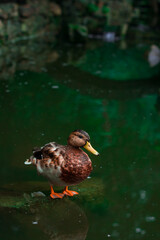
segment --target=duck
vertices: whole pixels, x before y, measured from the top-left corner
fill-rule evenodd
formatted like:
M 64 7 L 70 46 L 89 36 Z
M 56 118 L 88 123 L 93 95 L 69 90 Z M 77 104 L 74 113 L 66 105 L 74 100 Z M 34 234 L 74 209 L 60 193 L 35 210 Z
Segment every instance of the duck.
M 55 142 L 50 142 L 39 148 L 33 148 L 33 154 L 30 158 L 25 161 L 25 165 L 32 165 L 36 166 L 37 172 L 41 175 L 47 178 L 50 184 L 51 191 L 50 196 L 53 199 L 58 198 L 62 198 L 65 196 L 73 196 L 79 194 L 78 192 L 74 191 L 68 189 L 69 186 L 76 185 L 80 183 L 86 179 L 90 174 L 93 169 L 91 160 L 87 154 L 80 148 L 84 148 L 90 152 L 95 155 L 100 155 L 92 146 L 90 142 L 90 137 L 88 133 L 83 130 L 73 130 L 69 136 L 67 141 L 67 145 L 61 145 Z M 64 188 L 63 193 L 56 193 L 53 188 L 56 186 L 63 186 Z

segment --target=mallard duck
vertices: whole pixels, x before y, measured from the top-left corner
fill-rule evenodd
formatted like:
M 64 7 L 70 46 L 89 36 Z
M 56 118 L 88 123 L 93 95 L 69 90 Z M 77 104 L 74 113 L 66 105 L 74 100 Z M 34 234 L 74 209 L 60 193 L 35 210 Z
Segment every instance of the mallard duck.
M 90 140 L 88 133 L 82 130 L 75 130 L 69 135 L 67 145 L 60 145 L 55 142 L 51 142 L 47 144 L 40 148 L 36 148 L 33 150 L 33 154 L 24 164 L 32 164 L 36 166 L 38 173 L 44 176 L 49 180 L 51 191 L 50 197 L 54 199 L 57 198 L 62 198 L 66 195 L 71 196 L 78 194 L 78 192 L 69 190 L 68 187 L 69 186 L 78 184 L 88 177 L 92 170 L 92 163 L 89 157 L 80 147 L 83 147 L 95 155 L 100 155 L 91 145 Z M 65 186 L 63 193 L 57 193 L 53 191 L 53 186 Z

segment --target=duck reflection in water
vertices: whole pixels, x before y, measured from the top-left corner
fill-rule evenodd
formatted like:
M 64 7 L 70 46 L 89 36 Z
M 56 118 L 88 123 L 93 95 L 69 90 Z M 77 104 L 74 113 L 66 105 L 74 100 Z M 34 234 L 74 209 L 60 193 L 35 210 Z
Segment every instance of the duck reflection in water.
M 64 199 L 63 201 L 58 201 L 50 202 L 47 204 L 42 204 L 42 206 L 37 208 L 38 207 L 32 207 L 31 210 L 32 214 L 34 214 L 34 219 L 32 215 L 32 222 L 37 222 L 38 226 L 47 238 L 45 239 L 54 240 L 82 240 L 86 239 L 87 234 L 88 230 L 88 221 L 86 216 L 83 210 L 76 204 L 68 199 Z

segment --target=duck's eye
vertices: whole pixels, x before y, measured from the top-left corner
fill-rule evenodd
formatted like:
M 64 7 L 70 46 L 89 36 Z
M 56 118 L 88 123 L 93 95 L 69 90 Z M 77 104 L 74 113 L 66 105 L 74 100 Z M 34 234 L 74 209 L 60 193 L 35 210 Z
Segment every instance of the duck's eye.
M 82 139 L 83 137 L 84 136 L 78 135 L 78 137 Z

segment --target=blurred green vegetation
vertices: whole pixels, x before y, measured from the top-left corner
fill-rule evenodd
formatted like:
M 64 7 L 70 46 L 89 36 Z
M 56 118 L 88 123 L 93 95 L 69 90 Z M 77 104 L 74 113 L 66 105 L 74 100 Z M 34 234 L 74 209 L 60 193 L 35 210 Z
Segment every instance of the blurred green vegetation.
M 101 0 L 85 1 L 81 0 L 75 1 L 71 0 L 65 1 L 50 1 L 48 0 L 39 2 L 27 0 L 22 2 L 16 1 L 7 1 L 7 3 L 0 3 L 0 40 L 4 45 L 9 42 L 19 41 L 21 40 L 33 38 L 40 38 L 47 42 L 51 42 L 58 36 L 62 36 L 65 40 L 67 39 L 74 42 L 83 42 L 87 37 L 98 38 L 103 38 L 107 41 L 106 33 L 114 33 L 116 37 L 124 38 L 129 36 L 134 28 L 134 32 L 135 38 L 139 37 L 143 31 L 144 37 L 152 37 L 156 38 L 159 34 L 159 17 L 158 13 L 160 4 L 158 0 L 136 1 L 138 0 L 115 0 Z
M 158 30 L 159 18 L 158 12 L 159 10 L 159 3 L 157 0 L 151 1 L 134 1 L 130 0 L 116 1 L 101 0 L 85 1 L 80 0 L 75 2 L 71 1 L 63 1 L 59 2 L 63 10 L 63 14 L 65 25 L 69 27 L 69 33 L 71 40 L 78 40 L 78 35 L 85 36 L 91 36 L 96 38 L 98 36 L 104 38 L 103 34 L 109 32 L 114 32 L 117 36 L 124 37 L 130 35 L 130 29 L 134 28 L 135 29 L 139 30 L 139 32 L 143 31 L 143 33 L 147 31 L 146 36 L 153 34 L 152 27 Z M 158 31 L 154 32 L 154 36 L 158 35 Z M 138 31 L 134 31 L 136 35 L 139 35 Z M 85 35 L 83 29 L 85 29 Z

